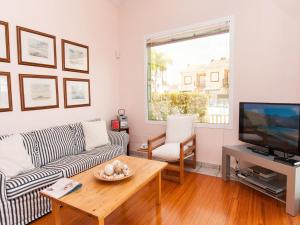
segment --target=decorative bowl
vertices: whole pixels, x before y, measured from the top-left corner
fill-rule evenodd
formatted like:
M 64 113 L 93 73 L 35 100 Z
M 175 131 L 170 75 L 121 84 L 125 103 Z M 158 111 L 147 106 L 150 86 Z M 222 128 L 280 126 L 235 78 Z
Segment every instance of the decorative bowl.
M 112 182 L 116 181 L 120 181 L 131 177 L 134 175 L 133 170 L 132 172 L 129 168 L 126 175 L 122 174 L 123 175 L 117 175 L 115 172 L 114 175 L 110 176 L 105 175 L 105 166 L 108 164 L 103 164 L 94 171 L 94 177 L 99 180 L 104 181 Z

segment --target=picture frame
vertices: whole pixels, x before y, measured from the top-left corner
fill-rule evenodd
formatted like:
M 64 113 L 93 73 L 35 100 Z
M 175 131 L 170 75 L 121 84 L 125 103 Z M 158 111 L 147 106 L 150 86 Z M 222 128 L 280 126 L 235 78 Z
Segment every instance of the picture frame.
M 24 111 L 38 110 L 55 108 L 59 108 L 58 80 L 57 76 L 45 75 L 20 74 L 19 74 L 20 95 L 21 101 L 21 110 Z
M 56 37 L 52 35 L 33 30 L 23 27 L 17 26 L 17 37 L 18 59 L 18 63 L 21 65 L 33 66 L 42 67 L 53 68 L 57 68 L 56 42 Z
M 64 87 L 64 104 L 65 108 L 86 107 L 91 105 L 90 84 L 90 80 L 88 79 L 67 78 L 66 78 L 63 79 Z
M 89 72 L 89 47 L 85 45 L 62 39 L 61 43 L 62 53 L 62 69 L 65 71 L 84 73 L 88 74 Z
M 0 112 L 4 112 L 13 111 L 12 98 L 11 79 L 10 73 L 8 72 L 0 72 Z
M 213 82 L 219 82 L 219 72 L 211 72 L 210 75 L 210 81 Z
M 10 49 L 9 32 L 9 25 L 7 22 L 1 21 L 0 22 L 0 62 L 4 62 L 9 63 L 10 61 Z
M 184 76 L 184 85 L 191 85 L 192 83 L 192 76 Z

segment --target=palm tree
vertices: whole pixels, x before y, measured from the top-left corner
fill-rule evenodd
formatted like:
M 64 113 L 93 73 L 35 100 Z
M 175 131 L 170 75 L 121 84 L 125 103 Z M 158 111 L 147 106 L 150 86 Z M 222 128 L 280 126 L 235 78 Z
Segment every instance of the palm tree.
M 152 49 L 151 50 L 151 55 L 150 62 L 151 74 L 154 79 L 154 90 L 156 93 L 157 89 L 157 82 L 159 71 L 160 73 L 161 79 L 161 83 L 163 86 L 164 82 L 164 73 L 167 69 L 168 64 L 172 64 L 172 59 L 164 54 L 163 52 L 158 52 Z

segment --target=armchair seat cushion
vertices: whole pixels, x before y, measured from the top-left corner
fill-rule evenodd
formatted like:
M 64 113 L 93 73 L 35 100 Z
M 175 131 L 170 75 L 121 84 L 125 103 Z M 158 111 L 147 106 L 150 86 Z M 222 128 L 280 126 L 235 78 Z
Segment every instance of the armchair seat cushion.
M 179 160 L 180 158 L 180 143 L 167 143 L 157 148 L 152 151 L 152 155 L 153 159 L 157 159 L 161 161 L 174 162 Z M 188 149 L 188 146 L 185 146 L 184 150 Z
M 41 188 L 46 187 L 53 184 L 54 183 L 59 179 L 63 177 L 62 173 L 60 171 L 56 170 L 50 170 L 42 168 L 37 168 L 23 174 L 21 174 L 6 181 L 6 188 L 7 198 L 10 200 L 19 197 L 23 195 Z

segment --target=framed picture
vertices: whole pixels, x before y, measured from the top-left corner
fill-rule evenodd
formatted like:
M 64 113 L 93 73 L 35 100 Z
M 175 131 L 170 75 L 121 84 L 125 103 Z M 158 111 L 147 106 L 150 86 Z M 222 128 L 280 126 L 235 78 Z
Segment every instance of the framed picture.
M 24 74 L 20 74 L 19 77 L 20 91 L 21 103 L 21 107 L 22 111 L 37 110 L 54 108 L 58 108 L 59 106 L 58 89 L 58 85 L 57 76 L 33 75 Z
M 62 42 L 62 62 L 63 70 L 66 71 L 76 72 L 85 73 L 89 73 L 89 47 L 84 45 L 69 41 L 63 39 Z
M 53 68 L 57 68 L 56 47 L 56 37 L 51 35 L 36 31 L 21 27 L 17 26 L 17 34 L 18 56 L 18 63 L 22 65 L 35 66 Z
M 0 62 L 10 62 L 10 52 L 9 35 L 9 27 L 7 22 L 1 21 L 0 22 Z
M 10 73 L 6 72 L 0 72 L 0 112 L 4 112 L 11 111 L 13 110 L 12 101 L 11 81 Z
M 192 76 L 184 76 L 184 85 L 191 85 L 192 83 Z
M 64 100 L 65 108 L 83 107 L 92 105 L 91 104 L 90 89 L 90 81 L 91 80 L 87 79 L 86 79 L 64 78 Z
M 210 75 L 210 81 L 213 82 L 218 82 L 219 80 L 219 72 L 211 72 Z

